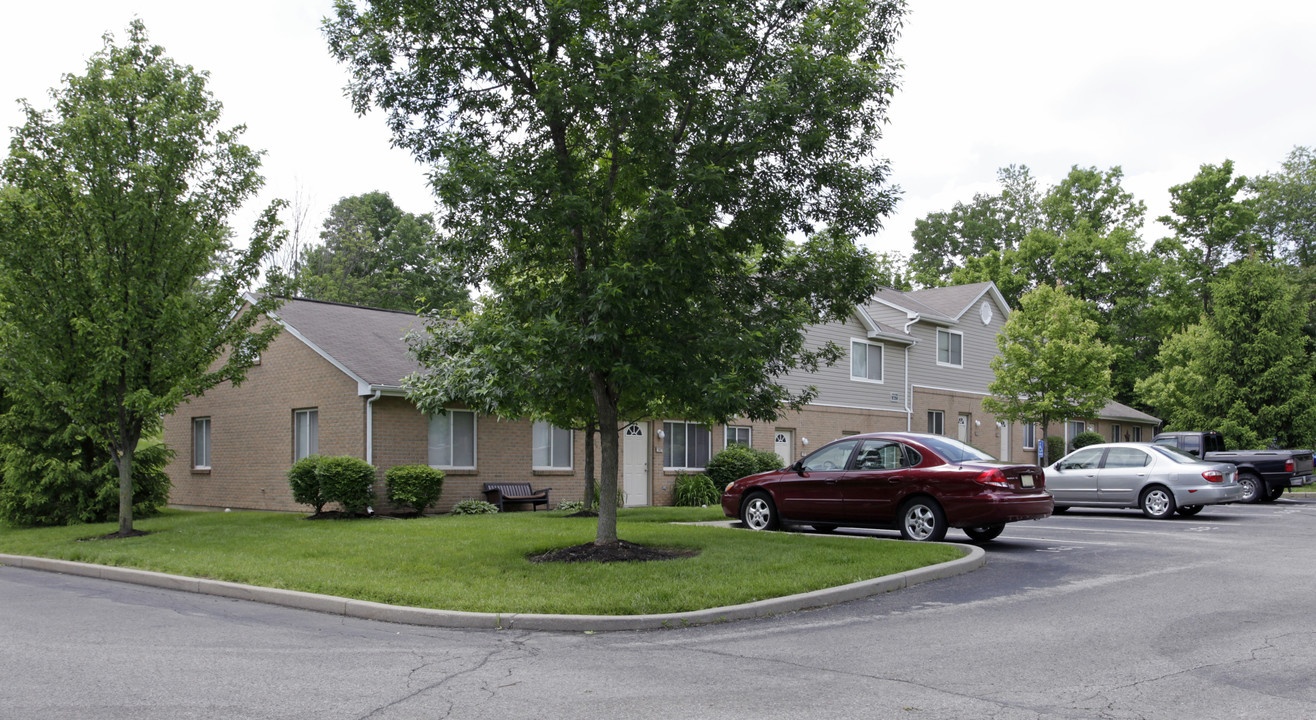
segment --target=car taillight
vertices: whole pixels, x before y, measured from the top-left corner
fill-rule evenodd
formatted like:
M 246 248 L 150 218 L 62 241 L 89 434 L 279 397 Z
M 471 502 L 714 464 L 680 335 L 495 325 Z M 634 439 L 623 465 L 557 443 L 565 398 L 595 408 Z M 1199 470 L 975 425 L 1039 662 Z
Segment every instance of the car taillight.
M 979 484 L 991 486 L 1008 488 L 1009 484 L 1006 479 L 1003 473 L 1000 469 L 993 469 L 982 472 L 975 480 Z
M 1293 473 L 1296 468 L 1294 461 L 1291 459 L 1285 461 L 1285 471 L 1289 473 Z
M 1201 476 L 1209 482 L 1223 482 L 1224 478 L 1224 474 L 1219 471 L 1204 471 Z

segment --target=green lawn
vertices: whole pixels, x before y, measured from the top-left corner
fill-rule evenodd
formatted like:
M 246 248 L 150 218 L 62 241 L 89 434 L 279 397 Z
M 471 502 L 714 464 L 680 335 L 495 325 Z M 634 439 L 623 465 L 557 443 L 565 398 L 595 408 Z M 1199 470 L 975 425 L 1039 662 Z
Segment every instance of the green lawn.
M 646 508 L 620 511 L 618 531 L 622 539 L 647 545 L 699 549 L 697 557 L 659 562 L 591 564 L 530 563 L 526 556 L 593 540 L 596 528 L 594 519 L 564 517 L 565 513 L 526 512 L 481 516 L 442 516 L 408 520 L 308 520 L 301 515 L 251 512 L 207 513 L 172 511 L 134 523 L 151 535 L 123 540 L 84 541 L 118 529 L 114 524 L 22 529 L 0 525 L 0 552 L 120 566 L 428 608 L 501 613 L 628 614 L 679 612 L 741 603 L 846 584 L 962 557 L 964 551 L 952 547 L 867 538 L 826 537 L 791 533 L 765 533 L 670 524 L 674 522 L 722 519 L 718 508 Z

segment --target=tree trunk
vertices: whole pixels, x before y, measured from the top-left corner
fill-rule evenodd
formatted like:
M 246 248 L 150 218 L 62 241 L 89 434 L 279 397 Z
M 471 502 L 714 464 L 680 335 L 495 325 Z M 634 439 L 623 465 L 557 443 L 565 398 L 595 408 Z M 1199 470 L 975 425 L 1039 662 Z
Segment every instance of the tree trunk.
M 585 428 L 585 459 L 584 463 L 585 477 L 584 502 L 587 508 L 593 507 L 595 493 L 595 464 L 594 441 L 597 430 L 597 425 L 593 423 L 588 423 Z
M 601 452 L 600 499 L 598 523 L 595 545 L 600 546 L 616 544 L 618 540 L 616 527 L 617 523 L 617 506 L 619 451 L 618 404 L 616 394 L 602 375 L 596 372 L 590 372 L 598 420 L 598 430 L 601 442 Z
M 127 443 L 117 457 L 116 462 L 119 473 L 119 536 L 127 536 L 133 532 L 133 493 L 132 470 L 136 442 L 132 443 Z

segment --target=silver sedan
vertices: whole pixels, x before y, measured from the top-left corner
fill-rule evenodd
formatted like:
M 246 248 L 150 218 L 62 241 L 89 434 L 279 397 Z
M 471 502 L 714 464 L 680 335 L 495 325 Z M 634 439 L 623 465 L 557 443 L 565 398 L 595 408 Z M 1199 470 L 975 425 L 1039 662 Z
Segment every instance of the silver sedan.
M 1185 516 L 1196 515 L 1206 505 L 1241 501 L 1245 491 L 1236 481 L 1237 470 L 1233 464 L 1205 461 L 1172 447 L 1142 443 L 1108 443 L 1089 446 L 1072 452 L 1045 469 L 1046 487 L 1053 497 L 1057 514 L 1071 507 L 1140 508 L 1147 517 L 1159 519 L 1168 518 L 1176 512 Z

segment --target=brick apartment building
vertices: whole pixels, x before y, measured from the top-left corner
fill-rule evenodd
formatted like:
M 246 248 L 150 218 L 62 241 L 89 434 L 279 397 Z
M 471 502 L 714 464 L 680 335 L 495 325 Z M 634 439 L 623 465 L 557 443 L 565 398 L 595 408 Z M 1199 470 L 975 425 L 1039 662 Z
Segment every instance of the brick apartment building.
M 478 498 L 483 482 L 520 481 L 552 489 L 552 502 L 582 499 L 584 487 L 584 433 L 521 420 L 499 420 L 453 406 L 445 416 L 427 417 L 405 399 L 401 380 L 418 369 L 403 336 L 422 325 L 415 314 L 292 298 L 271 315 L 284 328 L 238 388 L 226 383 L 190 400 L 165 420 L 164 440 L 177 454 L 167 469 L 173 483 L 171 504 L 180 507 L 306 511 L 292 500 L 285 474 L 296 459 L 311 453 L 358 456 L 378 468 L 377 490 L 381 499 L 383 471 L 397 464 L 426 464 L 443 469 L 447 476 L 439 511 L 463 499 Z M 883 430 L 926 431 L 956 437 L 996 456 L 1018 461 L 1036 457 L 1036 428 L 997 421 L 982 409 L 998 332 L 1010 312 L 993 283 L 904 292 L 884 288 L 843 322 L 811 327 L 807 341 L 817 345 L 831 341 L 849 350 L 848 358 L 830 367 L 785 378 L 787 385 L 818 388 L 813 403 L 774 422 L 737 422 L 711 427 L 673 418 L 657 418 L 628 425 L 621 433 L 620 483 L 626 505 L 662 505 L 671 503 L 672 485 L 679 473 L 700 471 L 711 456 L 735 441 L 779 454 L 787 464 L 828 441 L 844 435 Z M 1066 440 L 1088 426 L 1115 439 L 1151 439 L 1158 419 L 1113 402 L 1097 418 L 1064 424 Z

